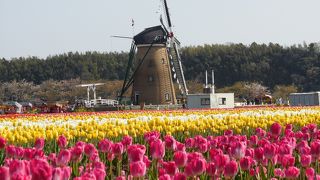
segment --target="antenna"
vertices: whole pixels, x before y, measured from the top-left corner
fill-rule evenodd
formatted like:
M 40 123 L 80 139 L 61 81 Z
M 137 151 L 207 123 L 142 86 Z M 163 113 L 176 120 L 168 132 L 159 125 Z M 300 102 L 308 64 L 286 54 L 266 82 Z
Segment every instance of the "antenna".
M 207 69 L 205 72 L 205 86 L 207 89 L 208 82 Z
M 214 70 L 212 70 L 212 86 L 214 86 Z

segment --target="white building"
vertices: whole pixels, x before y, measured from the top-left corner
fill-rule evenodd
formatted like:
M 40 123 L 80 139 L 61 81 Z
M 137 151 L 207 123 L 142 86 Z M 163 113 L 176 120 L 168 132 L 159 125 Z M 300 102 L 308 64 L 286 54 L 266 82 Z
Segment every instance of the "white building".
M 215 93 L 214 88 L 214 73 L 212 70 L 212 85 L 208 85 L 207 70 L 206 73 L 206 83 L 203 90 L 203 93 L 195 94 L 188 94 L 187 97 L 187 106 L 189 109 L 198 108 L 234 108 L 234 93 Z
M 307 93 L 291 93 L 289 96 L 290 105 L 295 106 L 315 106 L 320 105 L 320 92 L 311 92 Z

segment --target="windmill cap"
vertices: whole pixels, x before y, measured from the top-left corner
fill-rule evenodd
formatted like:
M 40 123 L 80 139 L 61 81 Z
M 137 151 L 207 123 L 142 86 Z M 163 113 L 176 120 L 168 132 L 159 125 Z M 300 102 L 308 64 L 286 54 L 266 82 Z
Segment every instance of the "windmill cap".
M 145 44 L 158 43 L 165 44 L 167 41 L 166 36 L 167 36 L 165 31 L 162 26 L 153 26 L 155 27 L 146 28 L 146 29 L 135 36 L 134 35 L 134 40 L 136 45 Z M 153 41 L 156 40 L 155 42 Z

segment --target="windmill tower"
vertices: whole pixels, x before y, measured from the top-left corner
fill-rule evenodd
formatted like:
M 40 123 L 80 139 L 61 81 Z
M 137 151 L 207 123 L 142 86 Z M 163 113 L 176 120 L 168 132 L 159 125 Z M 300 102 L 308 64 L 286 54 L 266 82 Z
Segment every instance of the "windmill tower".
M 174 36 L 170 17 L 166 0 L 163 0 L 163 4 L 165 12 L 166 21 L 168 25 L 166 27 L 161 19 L 161 25 L 148 28 L 134 36 L 130 52 L 125 78 L 119 99 L 121 100 L 125 92 L 132 86 L 131 98 L 134 104 L 146 103 L 147 104 L 177 104 L 173 80 L 177 81 L 180 90 L 183 97 L 185 97 L 188 93 L 182 67 L 179 51 L 179 41 Z

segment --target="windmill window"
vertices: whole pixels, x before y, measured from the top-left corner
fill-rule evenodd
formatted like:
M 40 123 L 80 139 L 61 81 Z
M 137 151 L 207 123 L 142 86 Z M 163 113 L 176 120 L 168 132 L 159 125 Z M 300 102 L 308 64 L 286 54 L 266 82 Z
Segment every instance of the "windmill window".
M 153 82 L 154 81 L 154 77 L 151 75 L 149 75 L 148 78 L 148 82 Z
M 170 101 L 170 97 L 169 93 L 166 93 L 165 95 L 165 99 L 166 101 Z
M 154 60 L 150 59 L 152 60 L 149 60 L 148 68 L 149 67 L 153 67 L 154 65 Z
M 165 64 L 165 60 L 166 59 L 162 58 L 162 64 Z

